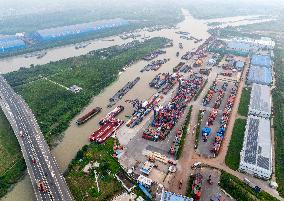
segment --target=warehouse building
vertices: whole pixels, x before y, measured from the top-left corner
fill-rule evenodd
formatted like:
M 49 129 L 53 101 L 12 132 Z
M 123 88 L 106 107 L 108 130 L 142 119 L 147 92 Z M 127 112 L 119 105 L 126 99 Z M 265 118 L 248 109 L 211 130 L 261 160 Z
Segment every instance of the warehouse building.
M 270 118 L 271 114 L 271 94 L 270 89 L 269 87 L 265 85 L 253 84 L 252 87 L 250 102 L 249 109 L 249 114 L 252 115 L 264 118 Z
M 38 37 L 43 41 L 58 40 L 60 40 L 69 37 L 85 34 L 113 28 L 122 26 L 127 25 L 128 25 L 128 21 L 123 19 L 117 18 L 118 19 L 106 20 L 79 24 L 66 26 L 52 28 L 40 30 L 34 35 Z
M 253 55 L 251 59 L 251 65 L 263 67 L 271 68 L 272 64 L 272 61 L 270 56 L 266 55 Z
M 235 69 L 239 71 L 242 71 L 245 65 L 245 62 L 241 61 L 236 61 L 234 64 Z
M 227 47 L 232 50 L 240 51 L 248 53 L 250 51 L 251 47 L 248 43 L 241 42 L 237 41 L 230 41 L 227 43 Z
M 270 179 L 272 172 L 272 149 L 271 140 L 270 125 L 270 121 L 266 119 L 250 115 L 248 118 L 246 128 L 242 150 L 240 154 L 240 159 L 241 157 L 239 169 L 244 172 L 266 180 Z
M 19 39 L 15 36 L 7 36 L 9 37 L 4 37 L 0 38 L 0 53 L 6 53 L 14 51 L 25 48 L 26 46 L 27 45 L 23 41 Z
M 249 71 L 247 78 L 247 82 L 248 84 L 257 83 L 255 84 L 270 85 L 272 82 L 272 69 L 270 68 L 263 67 L 251 65 Z

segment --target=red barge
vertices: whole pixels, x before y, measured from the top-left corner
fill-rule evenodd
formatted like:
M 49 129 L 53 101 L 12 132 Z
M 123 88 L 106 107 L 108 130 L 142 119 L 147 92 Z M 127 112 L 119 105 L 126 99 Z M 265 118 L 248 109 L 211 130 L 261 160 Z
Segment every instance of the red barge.
M 89 139 L 91 142 L 104 143 L 124 122 L 124 121 L 113 118 L 110 118 L 96 131 L 89 137 Z
M 101 126 L 105 124 L 108 120 L 115 117 L 124 110 L 124 107 L 122 106 L 117 106 L 117 107 L 106 115 L 99 123 Z
M 110 112 L 99 122 L 100 126 L 100 128 L 92 134 L 89 138 L 89 139 L 91 142 L 104 143 L 124 122 L 124 121 L 114 118 L 115 117 L 124 110 L 124 107 L 122 106 L 117 106 L 115 109 Z

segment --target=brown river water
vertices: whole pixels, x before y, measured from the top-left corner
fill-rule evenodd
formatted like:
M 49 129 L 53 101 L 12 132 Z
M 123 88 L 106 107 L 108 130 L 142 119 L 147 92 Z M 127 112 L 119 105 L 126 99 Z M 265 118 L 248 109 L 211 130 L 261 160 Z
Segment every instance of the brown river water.
M 158 37 L 165 37 L 173 40 L 174 46 L 166 49 L 167 53 L 158 57 L 157 59 L 170 58 L 170 61 L 165 64 L 157 71 L 146 71 L 140 74 L 140 70 L 149 62 L 144 61 L 140 61 L 134 64 L 124 72 L 120 74 L 118 80 L 108 87 L 92 100 L 89 104 L 78 116 L 74 118 L 69 127 L 64 133 L 64 136 L 62 140 L 52 151 L 53 154 L 60 168 L 64 171 L 78 150 L 84 145 L 89 143 L 88 136 L 98 128 L 98 120 L 107 114 L 111 109 L 107 108 L 108 100 L 111 96 L 128 82 L 134 80 L 135 77 L 140 76 L 141 78 L 139 82 L 125 95 L 123 99 L 119 101 L 116 105 L 125 105 L 125 110 L 118 118 L 126 120 L 125 115 L 130 115 L 133 111 L 132 106 L 124 101 L 124 100 L 137 98 L 143 100 L 147 99 L 157 91 L 150 88 L 148 84 L 154 77 L 157 74 L 163 72 L 172 72 L 172 68 L 180 62 L 180 58 L 176 58 L 176 52 L 179 51 L 181 55 L 198 47 L 202 43 L 194 43 L 192 40 L 188 41 L 180 38 L 176 31 L 186 31 L 196 38 L 204 40 L 209 37 L 208 28 L 205 21 L 194 19 L 186 10 L 182 10 L 185 16 L 185 20 L 177 25 L 175 29 L 165 29 L 160 31 L 150 32 L 143 31 L 139 32 L 142 36 Z M 0 72 L 5 73 L 17 70 L 23 66 L 29 67 L 32 64 L 45 64 L 51 61 L 56 61 L 62 59 L 85 54 L 92 50 L 108 47 L 115 45 L 120 45 L 124 43 L 132 41 L 132 39 L 122 40 L 117 36 L 107 38 L 115 41 L 95 40 L 89 42 L 93 42 L 85 48 L 76 50 L 74 45 L 70 45 L 47 50 L 47 55 L 40 59 L 34 57 L 26 58 L 23 56 L 18 56 L 0 60 Z M 35 197 L 33 191 L 29 176 L 27 175 L 2 199 L 6 201 L 34 201 Z M 76 119 L 96 106 L 103 107 L 102 112 L 83 125 L 79 127 L 75 124 Z M 184 48 L 181 51 L 178 47 L 179 42 L 183 43 Z

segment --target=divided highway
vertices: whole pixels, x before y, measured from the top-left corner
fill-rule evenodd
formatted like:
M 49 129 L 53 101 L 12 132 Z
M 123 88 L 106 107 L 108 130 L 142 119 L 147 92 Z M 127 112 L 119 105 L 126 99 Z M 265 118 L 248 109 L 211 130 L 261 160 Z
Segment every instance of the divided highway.
M 54 158 L 52 155 L 34 116 L 32 112 L 28 106 L 20 96 L 16 94 L 4 78 L 0 74 L 0 105 L 11 125 L 20 145 L 27 167 L 36 197 L 38 201 L 70 201 L 74 200 Z

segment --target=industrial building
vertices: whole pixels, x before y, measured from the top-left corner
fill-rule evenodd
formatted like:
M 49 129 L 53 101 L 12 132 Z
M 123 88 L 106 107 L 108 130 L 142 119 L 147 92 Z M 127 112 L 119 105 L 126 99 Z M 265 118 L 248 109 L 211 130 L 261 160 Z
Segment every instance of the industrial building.
M 42 41 L 60 40 L 69 37 L 90 33 L 117 27 L 123 26 L 128 24 L 128 21 L 123 19 L 117 18 L 118 19 L 106 20 L 98 21 L 86 23 L 72 25 L 45 29 L 37 31 L 37 34 L 33 34 L 37 37 Z
M 270 85 L 272 82 L 272 69 L 270 68 L 263 67 L 252 65 L 251 64 L 247 78 L 247 82 L 248 84 L 257 83 L 255 84 Z
M 253 55 L 251 59 L 251 65 L 263 67 L 271 68 L 272 64 L 272 61 L 270 56 L 266 55 Z
M 271 177 L 272 171 L 272 146 L 271 141 L 270 124 L 270 120 L 250 115 L 248 118 L 246 128 L 242 150 L 240 154 L 240 163 L 239 170 L 250 174 L 260 178 L 267 179 L 267 180 Z
M 245 62 L 241 61 L 237 61 L 234 63 L 234 67 L 237 69 L 235 70 L 242 71 L 245 65 Z
M 0 38 L 0 53 L 6 53 L 21 49 L 26 47 L 26 45 L 23 41 L 19 39 L 15 36 L 6 36 L 8 37 L 4 37 Z
M 249 109 L 249 114 L 252 115 L 264 118 L 270 118 L 271 114 L 271 94 L 270 87 L 269 87 L 265 85 L 253 84 L 252 87 L 250 102 Z
M 247 43 L 236 41 L 230 41 L 227 43 L 227 47 L 232 50 L 240 51 L 248 53 L 249 51 L 250 53 L 251 46 Z

